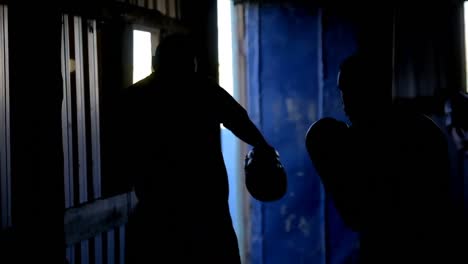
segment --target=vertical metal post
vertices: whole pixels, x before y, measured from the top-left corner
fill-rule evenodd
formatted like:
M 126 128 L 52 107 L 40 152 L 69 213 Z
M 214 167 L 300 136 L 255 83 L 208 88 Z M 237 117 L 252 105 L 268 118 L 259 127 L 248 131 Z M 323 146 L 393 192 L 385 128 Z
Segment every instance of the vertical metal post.
M 397 9 L 393 7 L 392 20 L 392 102 L 394 98 L 396 98 L 397 93 L 396 80 L 396 69 L 395 65 L 396 57 L 396 21 Z
M 1 227 L 5 228 L 11 225 L 11 185 L 10 162 L 10 137 L 9 130 L 10 126 L 9 109 L 9 78 L 8 55 L 8 15 L 7 6 L 1 6 L 0 9 L 0 140 L 1 144 L 0 149 L 0 171 L 1 211 Z
M 120 252 L 119 250 L 120 256 L 119 255 L 120 260 L 120 264 L 124 264 L 125 262 L 125 226 L 121 226 L 120 228 L 119 226 L 119 230 L 120 240 L 119 238 L 120 246 L 119 244 Z
M 151 10 L 155 9 L 155 4 L 154 0 L 148 0 L 147 3 L 147 8 Z
M 167 6 L 166 1 L 168 0 L 157 0 L 157 9 L 163 14 L 167 14 Z
M 101 194 L 101 181 L 100 146 L 100 131 L 99 102 L 98 68 L 97 61 L 97 47 L 95 30 L 96 30 L 96 20 L 92 20 L 88 22 L 88 34 L 89 76 L 90 97 L 91 127 L 92 144 L 93 176 L 93 195 L 95 199 L 100 198 Z
M 74 206 L 73 175 L 73 162 L 72 139 L 73 134 L 72 127 L 72 113 L 70 69 L 70 57 L 69 34 L 69 20 L 68 15 L 63 15 L 62 40 L 62 71 L 64 95 L 62 114 L 64 143 L 63 141 L 65 158 L 64 174 L 65 190 L 65 204 L 66 208 Z
M 87 20 L 88 28 L 87 35 L 88 43 L 87 47 L 88 49 L 89 85 L 91 129 L 92 155 L 92 160 L 93 198 L 97 199 L 101 197 L 101 174 L 100 131 L 99 96 L 98 68 L 97 55 L 96 23 L 95 20 Z M 95 264 L 102 264 L 102 235 L 98 234 L 95 238 Z
M 114 250 L 115 248 L 115 234 L 114 230 L 112 230 L 107 233 L 107 242 L 108 240 L 107 247 L 107 263 L 110 264 L 114 264 L 115 262 Z
M 138 0 L 137 3 L 137 5 L 141 7 L 145 7 L 146 8 L 145 4 L 145 0 Z
M 75 50 L 76 70 L 76 96 L 77 122 L 78 146 L 79 188 L 79 202 L 82 203 L 86 202 L 88 197 L 87 188 L 88 183 L 87 180 L 87 161 L 86 138 L 86 123 L 85 100 L 83 64 L 83 49 L 82 26 L 82 17 L 74 17 Z M 82 263 L 89 263 L 89 245 L 88 241 L 81 241 L 81 247 Z
M 176 0 L 168 0 L 168 9 L 167 7 L 168 14 L 170 17 L 175 18 L 177 17 L 177 11 Z
M 86 133 L 85 116 L 85 98 L 83 68 L 83 56 L 82 49 L 83 51 L 82 32 L 82 21 L 81 17 L 74 17 L 75 48 L 76 90 L 77 120 L 79 164 L 79 202 L 83 203 L 87 201 L 87 179 L 86 175 L 87 171 Z
M 63 15 L 62 20 L 62 43 L 61 47 L 62 61 L 63 98 L 62 107 L 62 129 L 63 139 L 64 161 L 64 179 L 65 207 L 69 208 L 74 205 L 73 176 L 73 157 L 72 140 L 73 136 L 72 127 L 71 93 L 70 68 L 69 22 L 68 15 Z M 71 246 L 66 249 L 66 255 L 71 264 L 74 264 L 74 247 Z
M 6 221 L 7 226 L 11 226 L 11 177 L 10 154 L 10 101 L 9 78 L 9 64 L 8 31 L 8 11 L 7 6 L 4 6 L 3 11 L 4 38 L 4 56 L 5 60 L 4 65 L 5 93 L 5 141 L 4 143 L 6 148 L 5 153 L 6 178 L 7 184 L 6 191 L 7 189 L 7 223 Z
M 181 5 L 181 1 L 179 0 L 175 0 L 176 2 L 176 17 L 177 19 L 181 19 L 182 18 L 182 14 L 180 13 L 182 13 L 181 8 L 182 10 Z
M 1 144 L 0 149 L 0 173 L 1 181 L 0 185 L 2 189 L 1 190 L 1 210 L 2 222 L 1 220 L 2 227 L 6 227 L 8 214 L 7 215 L 8 201 L 8 190 L 6 190 L 8 183 L 6 175 L 6 166 L 4 142 L 5 136 L 5 96 L 5 81 L 4 83 L 5 75 L 5 49 L 4 44 L 3 5 L 0 9 L 0 140 Z

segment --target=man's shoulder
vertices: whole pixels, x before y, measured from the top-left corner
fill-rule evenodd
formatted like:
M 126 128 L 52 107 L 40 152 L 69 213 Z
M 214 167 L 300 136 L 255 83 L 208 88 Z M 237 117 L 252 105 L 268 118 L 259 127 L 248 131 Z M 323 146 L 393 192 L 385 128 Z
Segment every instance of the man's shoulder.
M 195 74 L 194 77 L 194 81 L 198 84 L 196 85 L 200 85 L 211 88 L 218 88 L 219 86 L 218 81 L 214 78 L 210 76 L 199 74 Z
M 392 120 L 396 123 L 406 127 L 440 130 L 440 129 L 436 122 L 428 116 L 422 113 L 415 111 L 402 108 L 394 107 L 392 113 Z
M 154 73 L 126 88 L 121 92 L 121 96 L 126 100 L 132 100 L 130 99 L 140 100 L 143 98 L 147 98 L 152 94 L 161 89 L 157 88 L 161 85 L 158 85 L 158 80 L 157 75 L 156 77 Z
M 210 76 L 206 76 L 202 78 L 204 79 L 203 80 L 208 84 L 215 86 L 219 86 L 218 81 L 214 78 Z
M 153 86 L 157 78 L 156 77 L 154 73 L 146 77 L 133 84 L 127 88 L 127 91 L 130 93 L 147 89 L 148 87 Z
M 189 84 L 195 88 L 191 90 L 195 92 L 199 95 L 203 97 L 203 99 L 210 100 L 217 98 L 221 94 L 223 90 L 216 79 L 212 77 L 205 75 L 195 74 L 193 81 Z
M 394 131 L 399 135 L 405 135 L 404 137 L 413 142 L 424 142 L 427 144 L 436 144 L 437 141 L 441 144 L 445 144 L 446 140 L 445 135 L 441 127 L 432 119 L 428 116 L 424 114 L 414 111 L 396 110 L 393 114 L 392 120 Z

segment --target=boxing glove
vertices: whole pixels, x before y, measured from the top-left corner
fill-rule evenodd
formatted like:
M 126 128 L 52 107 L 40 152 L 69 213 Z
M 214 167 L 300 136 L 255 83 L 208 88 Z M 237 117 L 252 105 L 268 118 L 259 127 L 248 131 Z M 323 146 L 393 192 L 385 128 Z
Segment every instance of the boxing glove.
M 284 168 L 280 161 L 279 153 L 274 148 L 268 147 L 255 147 L 246 156 L 244 169 L 245 171 L 245 181 L 247 189 L 254 199 L 264 202 L 269 202 L 281 199 L 285 194 L 287 190 L 287 176 Z

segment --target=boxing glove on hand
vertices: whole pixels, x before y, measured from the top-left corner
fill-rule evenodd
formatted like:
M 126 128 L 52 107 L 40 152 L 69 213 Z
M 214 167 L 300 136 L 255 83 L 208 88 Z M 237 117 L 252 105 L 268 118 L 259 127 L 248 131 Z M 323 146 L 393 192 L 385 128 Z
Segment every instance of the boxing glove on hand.
M 252 196 L 256 199 L 263 202 L 268 202 L 281 199 L 285 194 L 287 190 L 287 176 L 284 168 L 280 161 L 279 153 L 274 148 L 268 147 L 255 147 L 246 156 L 244 169 L 245 171 L 245 181 L 247 189 Z

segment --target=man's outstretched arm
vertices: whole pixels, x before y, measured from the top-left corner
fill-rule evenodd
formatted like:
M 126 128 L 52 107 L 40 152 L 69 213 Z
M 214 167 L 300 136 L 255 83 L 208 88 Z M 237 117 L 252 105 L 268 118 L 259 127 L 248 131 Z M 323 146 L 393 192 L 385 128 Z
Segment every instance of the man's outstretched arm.
M 223 125 L 228 129 L 237 137 L 246 143 L 254 147 L 266 147 L 270 148 L 270 146 L 260 131 L 250 118 L 246 110 L 228 93 L 222 88 L 218 86 L 217 91 L 218 95 L 217 100 L 219 103 L 219 108 L 220 118 Z
M 235 135 L 240 139 L 250 145 L 254 147 L 269 147 L 268 143 L 259 130 L 249 117 L 245 111 L 245 114 L 240 116 L 232 119 L 238 119 L 236 120 L 231 120 L 234 122 L 223 122 L 224 126 L 227 128 Z
M 270 146 L 260 131 L 252 121 L 243 107 L 223 89 L 219 87 L 217 93 L 218 111 L 221 123 L 240 139 L 250 145 L 254 147 L 246 156 L 244 167 L 245 173 L 245 185 L 250 194 L 257 200 L 264 202 L 269 202 L 278 200 L 285 196 L 287 189 L 287 176 L 286 171 L 279 159 L 279 154 L 274 147 Z

